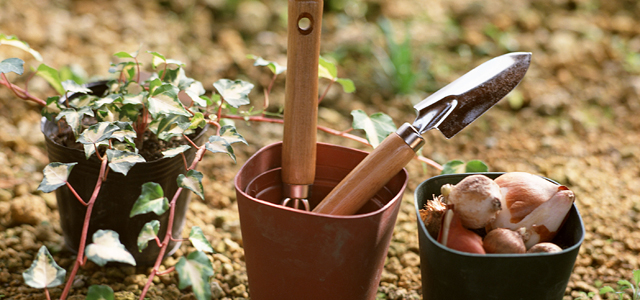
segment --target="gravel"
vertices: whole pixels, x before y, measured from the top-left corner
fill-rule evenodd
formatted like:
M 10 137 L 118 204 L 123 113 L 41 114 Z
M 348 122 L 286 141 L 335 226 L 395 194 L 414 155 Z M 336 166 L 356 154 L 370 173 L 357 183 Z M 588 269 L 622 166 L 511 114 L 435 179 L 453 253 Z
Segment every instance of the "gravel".
M 319 123 L 342 131 L 350 126 L 349 111 L 356 109 L 387 112 L 398 124 L 413 121 L 412 104 L 486 59 L 511 51 L 533 51 L 533 65 L 517 90 L 468 128 L 449 141 L 435 131 L 424 134 L 428 142 L 421 154 L 440 163 L 455 159 L 482 159 L 494 171 L 523 171 L 546 176 L 570 187 L 577 195 L 576 203 L 584 220 L 587 233 L 564 297 L 573 300 L 585 292 L 596 292 L 601 284 L 614 286 L 619 279 L 631 279 L 632 270 L 639 269 L 640 231 L 640 117 L 640 22 L 640 5 L 632 1 L 549 0 L 532 2 L 523 0 L 495 1 L 360 0 L 340 1 L 326 0 L 321 52 L 340 59 L 340 76 L 353 79 L 358 90 L 355 94 L 345 94 L 335 86 L 322 103 Z M 164 1 L 121 0 L 106 2 L 55 0 L 0 1 L 0 31 L 26 40 L 55 68 L 73 63 L 98 77 L 106 76 L 112 53 L 137 50 L 139 46 L 185 62 L 190 76 L 200 79 L 208 90 L 218 78 L 242 78 L 257 83 L 251 98 L 258 108 L 262 107 L 262 88 L 269 82 L 270 73 L 252 66 L 245 54 L 254 54 L 286 64 L 286 29 L 284 25 L 287 0 L 246 1 L 196 0 Z M 37 106 L 19 101 L 0 88 L 0 294 L 10 299 L 44 299 L 43 292 L 25 286 L 21 273 L 28 267 L 42 244 L 47 246 L 60 266 L 69 270 L 75 257 L 64 245 L 54 196 L 36 191 L 46 160 Z M 281 139 L 281 126 L 274 124 L 237 124 L 250 145 L 237 147 L 238 165 L 223 156 L 208 155 L 198 168 L 205 176 L 205 199 L 191 202 L 186 226 L 199 225 L 217 252 L 209 256 L 216 272 L 211 283 L 213 299 L 248 299 L 250 295 L 232 178 L 245 160 L 263 146 Z M 407 166 L 411 178 L 405 194 L 379 288 L 379 299 L 421 299 L 420 265 L 413 192 L 419 183 L 439 172 L 414 161 Z M 113 265 L 100 267 L 90 262 L 78 272 L 70 299 L 83 299 L 90 284 L 109 284 L 116 292 L 116 299 L 137 299 L 149 270 Z M 379 17 L 391 18 L 398 43 L 408 34 L 414 59 L 411 65 L 418 74 L 413 94 L 399 95 L 393 88 L 394 74 L 384 67 L 385 40 L 376 23 Z M 148 296 L 153 299 L 194 299 L 190 289 L 179 290 L 175 273 L 156 277 Z M 270 98 L 272 110 L 283 104 L 284 76 L 280 76 Z M 319 141 L 366 149 L 354 142 L 320 133 Z M 42 96 L 52 94 L 45 83 L 37 77 L 30 82 L 31 92 Z M 165 269 L 174 265 L 179 257 L 193 249 L 185 244 L 162 264 Z M 1 46 L 0 59 L 20 55 L 33 67 L 36 62 L 10 48 Z M 55 298 L 61 294 L 61 286 L 49 290 Z

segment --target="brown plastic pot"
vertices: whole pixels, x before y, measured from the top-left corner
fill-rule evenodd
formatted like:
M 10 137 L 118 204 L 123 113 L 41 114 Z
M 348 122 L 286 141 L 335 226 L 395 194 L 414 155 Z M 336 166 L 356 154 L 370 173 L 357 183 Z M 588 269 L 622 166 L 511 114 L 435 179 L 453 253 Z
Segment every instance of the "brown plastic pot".
M 275 143 L 261 149 L 245 163 L 235 178 L 235 183 L 248 279 L 250 296 L 255 300 L 272 299 L 375 299 L 378 285 L 408 176 L 406 170 L 400 172 L 355 215 L 344 216 L 319 214 L 281 206 L 282 196 L 281 165 L 282 143 Z M 315 179 L 309 201 L 312 209 L 366 156 L 366 152 L 328 144 L 318 143 Z
M 186 173 L 182 156 L 176 156 L 137 164 L 125 175 L 110 171 L 102 187 L 94 205 L 89 225 L 87 245 L 91 240 L 93 233 L 99 229 L 109 229 L 117 232 L 121 242 L 134 257 L 138 266 L 148 266 L 154 263 L 159 253 L 159 248 L 156 243 L 150 243 L 142 252 L 138 251 L 137 238 L 144 224 L 152 220 L 159 220 L 161 225 L 158 236 L 165 236 L 169 212 L 159 216 L 152 213 L 129 217 L 133 205 L 141 193 L 141 188 L 144 183 L 153 182 L 160 184 L 166 197 L 172 197 L 178 188 L 176 180 L 178 175 Z M 44 135 L 49 162 L 77 163 L 72 170 L 68 180 L 70 184 L 85 201 L 89 200 L 96 184 L 100 167 L 100 161 L 95 155 L 86 160 L 84 151 L 60 145 L 48 138 L 57 130 L 57 124 L 44 119 L 41 128 Z M 75 197 L 65 185 L 55 191 L 63 234 L 66 246 L 73 252 L 78 250 L 86 209 Z M 186 213 L 191 193 L 183 190 L 177 201 L 173 226 L 173 236 L 180 237 L 184 226 Z M 102 81 L 88 86 L 96 94 L 102 94 L 106 87 Z M 172 241 L 165 256 L 171 255 L 181 243 Z M 191 148 L 184 153 L 188 162 L 195 158 L 195 149 Z M 196 143 L 201 142 L 204 137 L 204 129 L 195 139 Z
M 419 210 L 435 196 L 440 195 L 440 187 L 445 184 L 456 184 L 470 174 L 450 174 L 432 177 L 420 184 L 415 190 L 415 208 L 417 213 L 421 264 L 423 299 L 428 300 L 462 299 L 529 300 L 562 300 L 581 245 L 584 239 L 585 232 L 583 222 L 574 203 L 564 223 L 552 242 L 562 247 L 564 251 L 553 253 L 510 254 L 475 254 L 462 252 L 445 247 L 429 234 L 424 223 L 419 216 Z M 493 179 L 504 173 L 481 173 Z

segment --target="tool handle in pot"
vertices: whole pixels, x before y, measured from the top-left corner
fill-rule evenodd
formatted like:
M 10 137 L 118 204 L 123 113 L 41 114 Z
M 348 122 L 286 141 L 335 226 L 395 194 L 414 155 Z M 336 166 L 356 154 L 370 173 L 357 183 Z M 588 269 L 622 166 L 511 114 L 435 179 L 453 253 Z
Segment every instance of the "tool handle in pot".
M 318 70 L 323 0 L 309 1 L 289 0 L 288 7 L 288 33 L 286 85 L 282 161 L 282 175 L 283 183 L 290 185 L 312 185 L 314 181 L 316 161 L 316 142 L 318 99 Z
M 350 215 L 354 214 L 370 199 L 392 178 L 406 166 L 415 155 L 415 151 L 397 132 L 391 134 L 343 179 L 314 209 L 313 212 L 336 215 Z

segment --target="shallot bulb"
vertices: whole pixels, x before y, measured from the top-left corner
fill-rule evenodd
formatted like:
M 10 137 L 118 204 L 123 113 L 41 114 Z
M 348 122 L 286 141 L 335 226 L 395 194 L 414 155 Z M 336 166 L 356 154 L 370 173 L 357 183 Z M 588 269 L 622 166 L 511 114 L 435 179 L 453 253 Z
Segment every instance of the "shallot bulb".
M 482 239 L 479 235 L 472 231 L 463 227 L 460 218 L 456 215 L 458 214 L 449 208 L 444 215 L 443 222 L 438 238 L 438 242 L 447 247 L 456 250 L 464 252 L 482 254 L 486 253 L 482 245 L 483 243 Z
M 563 223 L 575 199 L 573 192 L 564 186 L 557 186 L 557 192 L 548 200 L 541 204 L 520 221 L 515 223 L 511 222 L 498 222 L 502 220 L 500 217 L 492 223 L 492 228 L 508 228 L 514 230 L 525 226 L 530 237 L 525 244 L 528 250 L 534 245 L 541 242 L 548 242 L 553 239 Z
M 513 253 L 518 254 L 525 253 L 526 249 L 523 235 L 525 231 L 524 227 L 519 232 L 504 228 L 498 228 L 489 232 L 484 238 L 483 243 L 483 247 L 486 253 Z
M 511 223 L 518 223 L 540 205 L 551 198 L 558 190 L 559 186 L 539 176 L 524 172 L 508 172 L 496 178 L 495 183 L 499 186 L 503 196 L 502 201 L 503 210 L 498 214 L 495 223 L 499 227 L 505 227 L 504 224 Z
M 441 189 L 447 204 L 453 204 L 453 209 L 459 217 L 464 227 L 471 229 L 483 228 L 496 219 L 497 214 L 501 209 L 501 194 L 500 187 L 491 179 L 484 175 L 472 175 L 466 177 L 456 185 L 444 185 Z

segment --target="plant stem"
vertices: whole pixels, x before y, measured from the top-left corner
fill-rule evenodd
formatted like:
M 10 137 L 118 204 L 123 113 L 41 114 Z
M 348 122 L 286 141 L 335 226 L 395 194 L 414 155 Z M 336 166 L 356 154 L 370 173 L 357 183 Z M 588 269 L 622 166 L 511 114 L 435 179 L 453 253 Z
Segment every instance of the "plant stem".
M 330 88 L 333 84 L 334 83 L 336 82 L 336 79 L 331 80 L 330 82 L 319 99 L 318 102 L 319 103 L 324 99 Z
M 50 297 L 50 294 L 47 288 L 45 286 L 44 290 L 46 299 L 48 300 L 52 299 Z
M 66 283 L 62 294 L 59 300 L 65 300 L 71 288 L 73 281 L 78 270 L 80 266 L 84 264 L 84 250 L 87 238 L 89 223 L 93 207 L 106 176 L 108 161 L 105 153 L 105 156 L 101 157 L 101 165 L 99 173 L 99 177 L 96 183 L 94 190 L 90 199 L 87 205 L 82 231 L 80 242 L 78 250 L 77 258 L 69 277 Z
M 70 182 L 66 182 L 66 185 L 72 193 L 79 201 L 82 205 L 86 207 L 88 204 L 79 196 L 75 190 L 69 183 Z
M 0 84 L 7 86 L 16 96 L 22 99 L 27 100 L 29 100 L 38 103 L 39 105 L 46 106 L 46 101 L 43 100 L 28 93 L 28 91 L 17 86 L 9 82 L 4 73 L 1 73 L 0 76 L 3 80 L 0 80 Z
M 160 275 L 159 268 L 164 258 L 164 255 L 172 238 L 173 221 L 174 219 L 176 203 L 179 196 L 183 189 L 181 186 L 176 191 L 170 203 L 169 213 L 169 217 L 167 223 L 167 227 L 165 235 L 157 258 L 153 268 L 139 298 L 140 300 L 144 300 L 144 298 L 150 287 L 152 282 L 155 275 Z M 197 151 L 193 161 L 188 169 L 191 170 L 195 168 L 203 156 L 206 151 L 206 147 L 199 147 Z

